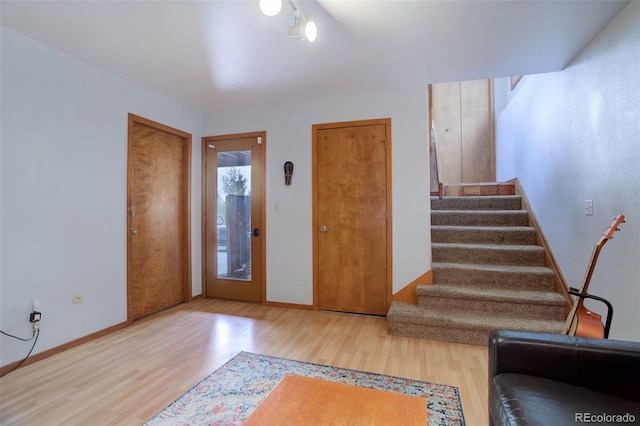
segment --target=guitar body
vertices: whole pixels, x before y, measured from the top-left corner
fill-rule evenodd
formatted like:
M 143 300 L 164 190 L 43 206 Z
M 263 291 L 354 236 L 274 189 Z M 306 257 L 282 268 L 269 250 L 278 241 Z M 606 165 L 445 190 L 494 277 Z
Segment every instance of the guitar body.
M 592 312 L 582 306 L 577 309 L 576 318 L 576 328 L 573 335 L 580 337 L 597 338 L 605 338 L 605 329 L 602 322 L 601 317 L 599 314 Z
M 581 291 L 570 287 L 570 294 L 579 297 L 578 301 L 574 305 L 566 321 L 562 334 L 573 335 L 581 337 L 600 338 L 607 338 L 609 330 L 612 308 L 609 302 L 604 299 L 591 295 L 587 293 L 590 281 L 599 255 L 602 248 L 608 240 L 612 239 L 615 232 L 619 230 L 618 226 L 625 221 L 625 216 L 621 214 L 616 217 L 613 222 L 607 229 L 594 248 L 584 277 Z M 609 314 L 607 317 L 607 326 L 603 326 L 601 315 L 592 312 L 585 308 L 584 303 L 584 298 L 594 299 L 605 303 L 609 308 Z

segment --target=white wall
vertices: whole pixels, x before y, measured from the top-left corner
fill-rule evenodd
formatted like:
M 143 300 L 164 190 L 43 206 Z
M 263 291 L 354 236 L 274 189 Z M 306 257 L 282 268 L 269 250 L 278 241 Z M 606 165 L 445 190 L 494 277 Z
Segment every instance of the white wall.
M 640 187 L 640 25 L 640 2 L 631 2 L 562 72 L 525 76 L 511 95 L 507 79 L 496 80 L 496 89 L 502 91 L 495 99 L 506 99 L 497 120 L 497 164 L 498 180 L 504 180 L 519 177 L 569 284 L 579 288 L 594 245 L 618 213 L 626 214 L 627 220 L 620 233 L 603 248 L 590 287 L 590 292 L 609 299 L 615 309 L 611 338 L 640 341 Z M 586 199 L 595 200 L 594 216 L 584 216 L 583 204 Z M 597 305 L 591 305 L 597 312 L 605 312 Z
M 317 100 L 306 102 L 276 105 L 264 108 L 210 114 L 203 119 L 203 135 L 216 135 L 267 130 L 266 172 L 267 256 L 267 301 L 309 305 L 313 303 L 312 228 L 312 124 L 391 117 L 392 124 L 393 292 L 397 292 L 431 268 L 429 200 L 427 90 L 421 89 Z M 283 163 L 288 160 L 295 163 L 292 186 L 284 186 Z M 279 213 L 274 207 L 279 204 Z
M 22 336 L 30 336 L 31 329 L 28 319 L 32 301 L 39 298 L 43 315 L 41 336 L 33 353 L 37 353 L 126 321 L 126 246 L 127 112 L 133 113 L 193 134 L 192 183 L 192 207 L 193 295 L 201 293 L 200 230 L 200 115 L 3 27 L 1 36 L 2 60 L 1 80 L 2 94 L 1 162 L 1 263 L 0 286 L 2 330 Z M 0 365 L 5 365 L 26 356 L 29 345 L 3 336 Z M 85 300 L 76 306 L 70 301 L 75 293 L 81 293 Z
M 267 130 L 267 297 L 268 301 L 303 304 L 312 304 L 311 124 L 392 117 L 393 205 L 393 286 L 394 293 L 431 268 L 428 189 L 427 100 L 426 89 L 400 91 L 289 104 L 207 116 L 203 125 L 201 115 L 2 27 L 2 95 L 1 150 L 1 233 L 0 294 L 2 330 L 23 336 L 30 336 L 31 326 L 27 321 L 33 300 L 38 299 L 43 313 L 42 332 L 34 353 L 38 353 L 126 321 L 126 197 L 127 113 L 131 112 L 193 134 L 192 179 L 192 249 L 193 295 L 201 294 L 200 203 L 200 136 L 259 130 Z M 30 346 L 2 336 L 1 366 L 23 358 Z M 296 164 L 292 187 L 283 185 L 282 164 L 289 159 Z M 70 300 L 75 293 L 83 294 L 85 300 L 76 306 Z M 281 207 L 276 214 L 275 202 Z

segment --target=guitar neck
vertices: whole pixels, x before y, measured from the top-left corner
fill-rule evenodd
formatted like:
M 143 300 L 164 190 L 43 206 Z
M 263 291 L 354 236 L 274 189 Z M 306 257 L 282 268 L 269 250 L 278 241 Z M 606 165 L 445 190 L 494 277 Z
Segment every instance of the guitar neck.
M 580 293 L 583 294 L 587 293 L 588 289 L 595 267 L 598 258 L 601 250 L 601 245 L 596 245 L 593 250 L 586 270 L 583 279 L 582 284 L 580 288 Z

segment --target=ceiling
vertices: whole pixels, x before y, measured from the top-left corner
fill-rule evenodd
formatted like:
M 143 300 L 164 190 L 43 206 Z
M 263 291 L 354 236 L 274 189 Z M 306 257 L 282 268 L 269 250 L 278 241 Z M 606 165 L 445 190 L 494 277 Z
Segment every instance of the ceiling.
M 559 71 L 627 4 L 628 0 L 513 1 L 401 0 L 338 0 L 296 1 L 295 5 L 318 24 L 319 38 L 312 43 L 289 38 L 286 31 L 293 22 L 292 8 L 287 1 L 278 16 L 268 17 L 260 12 L 257 0 L 181 1 L 3 1 L 1 5 L 2 25 L 194 110 L 211 111 L 243 108 L 340 95 L 424 87 L 432 83 Z

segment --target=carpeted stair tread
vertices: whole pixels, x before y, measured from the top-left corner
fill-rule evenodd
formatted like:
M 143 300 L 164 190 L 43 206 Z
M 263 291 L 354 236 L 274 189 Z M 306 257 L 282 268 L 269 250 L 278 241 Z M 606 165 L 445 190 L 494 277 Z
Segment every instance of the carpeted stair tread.
M 540 266 L 544 265 L 544 250 L 541 246 L 529 245 L 482 244 L 444 243 L 432 243 L 433 262 L 463 263 L 486 264 L 523 265 Z
M 464 248 L 477 248 L 489 250 L 528 250 L 537 252 L 541 251 L 544 252 L 544 250 L 541 246 L 533 245 L 514 245 L 496 244 L 474 243 L 459 243 L 439 242 L 437 243 L 432 243 L 432 247 L 445 248 L 449 247 Z
M 566 301 L 563 295 L 555 293 L 556 277 L 554 271 L 544 266 L 546 255 L 544 248 L 537 245 L 537 230 L 529 225 L 529 212 L 522 209 L 522 198 L 518 195 L 488 195 L 500 192 L 490 186 L 485 195 L 475 196 L 476 187 L 443 198 L 431 197 L 431 236 L 433 285 L 416 286 L 417 304 L 393 302 L 387 315 L 389 334 L 433 340 L 482 345 L 486 345 L 490 331 L 497 329 L 508 329 L 555 333 L 560 333 L 564 326 Z
M 536 244 L 536 233 L 535 228 L 526 226 L 459 226 L 444 225 L 440 226 L 431 226 L 432 243 L 446 242 L 451 243 L 471 243 L 504 244 Z
M 518 317 L 498 315 L 494 313 L 482 314 L 431 309 L 426 309 L 418 305 L 398 302 L 393 302 L 387 316 L 389 333 L 393 335 L 424 339 L 478 345 L 487 345 L 490 331 L 500 329 L 507 329 L 551 333 L 561 333 L 564 325 L 564 321 L 532 319 L 522 315 Z
M 564 321 L 565 317 L 565 301 L 562 295 L 552 292 L 544 292 L 525 290 L 504 290 L 486 289 L 464 286 L 426 285 L 417 287 L 418 305 L 426 309 L 446 310 L 452 313 L 457 312 L 468 313 L 472 312 L 485 313 L 490 312 L 495 315 Z
M 441 199 L 437 197 L 431 197 L 431 206 L 432 210 L 519 210 L 521 207 L 521 195 L 511 195 L 509 196 L 448 196 Z
M 534 319 L 523 317 L 519 318 L 504 316 L 491 312 L 487 313 L 467 312 L 450 312 L 445 310 L 431 309 L 424 309 L 418 305 L 393 301 L 387 317 L 392 322 L 403 322 L 422 325 L 429 325 L 442 326 L 450 328 L 461 328 L 473 330 L 489 330 L 502 329 L 523 330 L 553 333 L 560 333 L 564 326 L 564 321 Z
M 439 297 L 461 299 L 475 299 L 517 303 L 530 303 L 551 305 L 564 307 L 566 302 L 563 296 L 558 293 L 552 292 L 545 292 L 522 290 L 509 290 L 487 289 L 463 286 L 425 285 L 417 285 L 416 292 L 419 297 Z
M 431 210 L 431 224 L 437 226 L 447 225 L 460 226 L 528 226 L 528 212 L 524 210 Z
M 531 266 L 509 265 L 490 265 L 457 263 L 441 262 L 434 262 L 432 265 L 434 269 L 441 268 L 450 268 L 497 272 L 511 272 L 519 274 L 530 273 L 536 273 L 543 274 L 554 273 L 550 269 L 542 266 Z
M 503 289 L 507 290 L 517 288 L 544 291 L 553 291 L 555 284 L 555 275 L 551 269 L 541 266 L 503 265 L 490 265 L 457 263 L 436 262 L 432 263 L 434 285 L 473 285 L 484 288 Z

